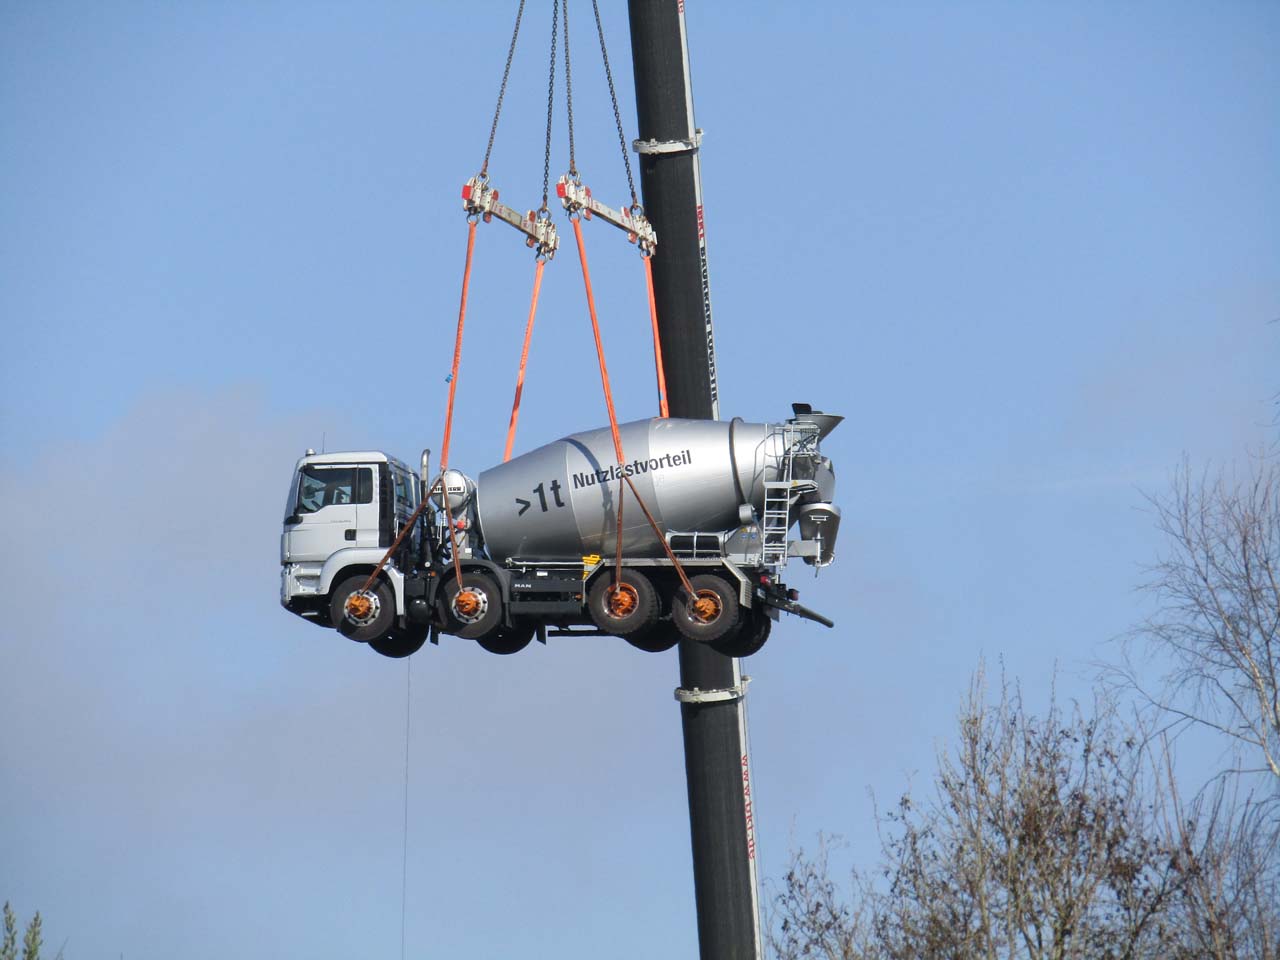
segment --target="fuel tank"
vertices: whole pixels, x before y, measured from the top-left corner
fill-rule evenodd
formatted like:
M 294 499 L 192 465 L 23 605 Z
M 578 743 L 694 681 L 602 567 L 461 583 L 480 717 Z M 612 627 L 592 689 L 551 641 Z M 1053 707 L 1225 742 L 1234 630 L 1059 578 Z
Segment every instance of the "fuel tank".
M 786 449 L 783 431 L 766 424 L 682 419 L 647 419 L 619 426 L 625 460 L 618 465 L 609 428 L 570 435 L 481 473 L 476 484 L 477 517 L 486 550 L 492 560 L 578 560 L 588 554 L 609 555 L 616 550 L 617 504 L 622 489 L 623 551 L 627 557 L 662 557 L 662 545 L 621 476 L 629 476 L 661 531 L 722 531 L 740 526 L 739 506 L 748 503 L 761 515 L 766 481 L 778 480 Z M 793 471 L 808 472 L 819 488 L 809 499 L 830 501 L 835 480 L 828 461 L 815 453 L 793 461 Z

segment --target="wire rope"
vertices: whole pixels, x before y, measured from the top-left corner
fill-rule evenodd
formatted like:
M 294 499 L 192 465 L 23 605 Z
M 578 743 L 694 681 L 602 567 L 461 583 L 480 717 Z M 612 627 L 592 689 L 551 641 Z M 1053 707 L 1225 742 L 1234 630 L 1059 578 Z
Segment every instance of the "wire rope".
M 401 929 L 401 960 L 405 960 L 406 952 L 407 884 L 407 870 L 409 814 L 410 759 L 412 656 L 406 658 L 405 748 L 404 759 L 403 822 L 402 843 L 402 906 Z

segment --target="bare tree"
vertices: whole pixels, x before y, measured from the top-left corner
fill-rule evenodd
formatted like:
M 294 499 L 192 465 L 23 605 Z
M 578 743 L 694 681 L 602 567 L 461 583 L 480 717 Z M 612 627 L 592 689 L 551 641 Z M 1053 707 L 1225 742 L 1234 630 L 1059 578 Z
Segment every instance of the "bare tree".
M 815 859 L 798 852 L 776 898 L 771 944 L 780 960 L 1024 960 L 1280 960 L 1280 459 L 1258 457 L 1241 480 L 1224 474 L 1194 478 L 1184 466 L 1167 496 L 1150 499 L 1169 545 L 1147 584 L 1159 608 L 1129 639 L 1122 677 L 1153 711 L 1138 727 L 1119 722 L 1112 695 L 1097 697 L 1091 712 L 1053 707 L 1040 718 L 1027 713 L 1016 690 L 1003 683 L 995 704 L 987 704 L 981 671 L 973 681 L 953 750 L 940 756 L 932 794 L 921 801 L 907 793 L 881 822 L 882 876 L 855 872 L 847 903 L 829 879 L 824 848 Z M 1232 759 L 1210 782 L 1184 799 L 1174 775 L 1171 744 L 1181 729 L 1211 730 L 1229 746 Z M 1159 666 L 1159 680 L 1150 685 L 1131 664 L 1140 650 Z
M 1186 880 L 1183 860 L 1155 827 L 1143 759 L 1134 739 L 1117 723 L 1111 702 L 1099 698 L 1091 715 L 1076 708 L 1064 715 L 1053 703 L 1040 719 L 1027 713 L 1017 692 L 1003 684 L 995 706 L 986 705 L 982 674 L 977 675 L 961 715 L 955 755 L 940 757 L 935 797 L 922 809 L 906 796 L 888 820 L 896 830 L 883 842 L 890 870 L 890 886 L 877 920 L 879 939 L 887 958 L 930 957 L 1032 958 L 1036 960 L 1159 956 L 1171 953 L 1172 936 L 1160 919 Z
M 1178 473 L 1167 496 L 1150 498 L 1156 511 L 1158 528 L 1168 537 L 1168 551 L 1153 568 L 1147 588 L 1159 601 L 1159 610 L 1131 637 L 1166 668 L 1161 685 L 1151 687 L 1139 681 L 1137 671 L 1128 666 L 1124 678 L 1174 726 L 1198 726 L 1218 732 L 1234 747 L 1232 761 L 1224 773 L 1267 773 L 1274 793 L 1280 796 L 1280 461 L 1258 457 L 1241 481 L 1223 474 L 1194 480 L 1186 466 Z
M 775 903 L 773 946 L 781 960 L 816 957 L 844 960 L 958 960 L 964 958 L 1049 960 L 1178 957 L 1181 938 L 1169 918 L 1190 880 L 1191 859 L 1178 846 L 1182 833 L 1164 829 L 1150 794 L 1153 770 L 1145 762 L 1139 739 L 1119 725 L 1110 702 L 1100 698 L 1093 712 L 1050 710 L 1040 718 L 1027 714 L 1017 691 L 1003 684 L 995 705 L 986 704 L 983 677 L 978 673 L 959 719 L 958 739 L 953 751 L 940 757 L 932 795 L 921 801 L 906 794 L 882 822 L 883 886 L 874 886 L 864 874 L 854 874 L 851 904 L 840 901 L 827 875 L 824 851 L 814 860 L 797 853 Z
M 1269 816 L 1270 805 L 1258 805 L 1249 797 L 1239 797 L 1239 781 L 1219 779 L 1210 789 L 1199 791 L 1189 804 L 1183 804 L 1173 788 L 1159 798 L 1166 825 L 1166 843 L 1181 856 L 1188 879 L 1167 918 L 1178 932 L 1179 956 L 1225 960 L 1280 960 L 1280 834 Z M 1171 764 L 1169 785 L 1173 786 Z
M 852 871 L 848 899 L 844 899 L 830 875 L 828 854 L 831 838 L 820 835 L 816 853 L 810 856 L 801 848 L 793 851 L 787 873 L 769 905 L 768 943 L 774 955 L 781 958 L 824 960 L 863 960 L 877 955 L 873 940 L 873 915 L 875 896 L 871 884 L 857 871 Z

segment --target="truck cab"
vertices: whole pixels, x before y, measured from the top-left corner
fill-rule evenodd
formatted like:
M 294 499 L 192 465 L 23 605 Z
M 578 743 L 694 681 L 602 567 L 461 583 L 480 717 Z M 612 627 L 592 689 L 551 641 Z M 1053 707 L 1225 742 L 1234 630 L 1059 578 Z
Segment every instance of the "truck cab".
M 309 450 L 296 464 L 287 498 L 281 544 L 281 603 L 288 610 L 322 626 L 331 626 L 327 598 L 335 584 L 354 577 L 368 577 L 415 511 L 421 498 L 420 479 L 403 463 L 379 451 L 317 453 Z M 384 572 L 396 588 L 396 618 L 403 618 L 401 582 L 409 559 L 418 555 L 420 533 L 415 530 L 405 536 L 399 552 L 400 566 L 394 557 Z

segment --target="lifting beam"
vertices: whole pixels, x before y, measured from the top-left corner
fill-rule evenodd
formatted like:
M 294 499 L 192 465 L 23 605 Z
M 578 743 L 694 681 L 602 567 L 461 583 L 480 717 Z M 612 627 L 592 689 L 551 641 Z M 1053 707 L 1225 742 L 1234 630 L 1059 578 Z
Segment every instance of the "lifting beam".
M 462 191 L 463 206 L 469 216 L 476 216 L 489 223 L 494 215 L 526 235 L 526 245 L 536 249 L 538 255 L 548 260 L 553 258 L 559 244 L 556 227 L 548 217 L 540 216 L 535 210 L 523 215 L 499 200 L 499 191 L 489 184 L 487 175 L 479 175 L 468 180 L 464 185 Z

